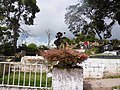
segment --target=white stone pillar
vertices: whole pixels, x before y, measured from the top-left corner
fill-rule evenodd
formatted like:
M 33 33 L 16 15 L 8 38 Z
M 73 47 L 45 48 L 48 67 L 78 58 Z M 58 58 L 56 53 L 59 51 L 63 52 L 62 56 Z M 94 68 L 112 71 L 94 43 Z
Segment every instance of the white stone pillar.
M 82 68 L 78 68 L 64 69 L 60 69 L 59 67 L 59 69 L 55 67 L 54 67 L 52 71 L 52 73 L 53 77 L 52 75 L 53 81 L 52 79 L 53 90 L 83 90 L 83 69 Z

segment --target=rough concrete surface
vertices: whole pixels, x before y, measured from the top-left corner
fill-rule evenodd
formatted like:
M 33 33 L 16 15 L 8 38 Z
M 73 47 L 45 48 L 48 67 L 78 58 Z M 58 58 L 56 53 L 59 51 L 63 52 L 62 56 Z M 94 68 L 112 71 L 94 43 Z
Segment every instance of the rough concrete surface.
M 120 86 L 120 78 L 115 78 L 117 79 L 113 78 L 115 79 L 106 79 L 92 80 L 85 80 L 84 83 L 84 90 L 113 90 L 112 87 L 115 86 Z
M 83 90 L 83 69 L 79 68 L 65 69 L 58 68 L 54 67 L 52 71 L 52 82 L 53 90 Z

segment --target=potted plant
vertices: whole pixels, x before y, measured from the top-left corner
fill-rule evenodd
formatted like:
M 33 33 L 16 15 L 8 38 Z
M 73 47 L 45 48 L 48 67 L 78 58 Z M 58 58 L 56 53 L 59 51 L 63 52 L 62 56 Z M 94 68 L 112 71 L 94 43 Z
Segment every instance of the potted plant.
M 75 50 L 69 48 L 65 49 L 67 48 L 64 49 L 54 49 L 46 50 L 40 54 L 44 57 L 44 58 L 48 60 L 48 62 L 52 62 L 50 63 L 55 62 L 57 62 L 57 66 L 55 63 L 55 67 L 56 66 L 59 68 L 64 68 L 62 69 L 67 68 L 73 68 L 78 66 L 79 68 L 78 63 L 81 63 L 89 57 L 85 54 L 79 52 Z
M 48 62 L 54 63 L 52 62 L 58 62 L 54 64 L 51 65 L 53 65 L 52 74 L 53 78 L 52 76 L 53 80 L 52 82 L 53 84 L 53 90 L 83 90 L 83 71 L 82 67 L 78 66 L 78 63 L 82 63 L 83 61 L 87 59 L 88 56 L 85 54 L 83 54 L 79 52 L 69 48 L 66 48 L 62 49 L 53 49 L 42 52 L 41 54 L 44 58 L 48 60 Z

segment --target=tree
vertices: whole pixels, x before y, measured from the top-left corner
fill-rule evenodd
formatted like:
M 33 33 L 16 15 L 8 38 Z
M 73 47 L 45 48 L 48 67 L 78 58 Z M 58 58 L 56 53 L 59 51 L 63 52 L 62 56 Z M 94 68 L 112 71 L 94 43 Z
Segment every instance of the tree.
M 54 43 L 57 47 L 58 49 L 67 47 L 67 45 L 72 45 L 73 44 L 73 40 L 72 40 L 67 37 L 63 36 L 63 35 L 67 33 L 63 32 L 65 33 L 59 32 L 58 32 L 56 36 L 57 39 L 54 41 Z
M 95 36 L 88 34 L 87 36 L 86 34 L 85 41 L 87 41 L 94 42 L 98 40 Z
M 65 31 L 64 33 L 60 32 L 59 31 L 55 37 L 57 38 L 54 42 L 54 43 L 57 47 L 57 49 L 59 49 L 63 41 L 63 34 L 65 34 Z
M 4 55 L 13 55 L 13 52 L 10 52 L 14 50 L 13 47 L 12 42 L 11 39 L 12 41 L 11 32 L 7 30 L 9 28 L 4 26 L 2 28 L 0 25 L 0 53 Z M 7 51 L 7 52 L 6 53 L 6 51 Z
M 1 27 L 5 27 L 3 26 L 7 27 L 7 31 L 6 29 L 7 33 L 9 31 L 10 34 L 7 36 L 11 36 L 11 39 L 7 39 L 12 41 L 14 48 L 14 53 L 16 53 L 17 43 L 18 38 L 20 33 L 22 30 L 20 26 L 21 26 L 21 23 L 28 25 L 33 25 L 34 20 L 35 16 L 36 13 L 40 11 L 37 5 L 36 4 L 36 0 L 3 0 L 0 2 L 1 4 L 0 11 L 1 15 L 0 13 L 0 19 Z M 3 30 L 2 32 L 4 32 Z M 4 34 L 3 35 L 4 37 Z
M 13 49 L 14 50 L 12 45 L 10 44 L 12 43 L 3 43 L 5 44 L 1 44 L 0 47 L 0 54 L 7 56 L 11 56 L 14 55 Z
M 47 28 L 46 33 L 46 34 L 48 38 L 48 45 L 49 47 L 52 39 L 52 35 L 51 37 L 52 33 L 49 28 L 48 30 Z
M 85 41 L 85 35 L 81 34 L 78 34 L 74 39 L 75 43 L 78 44 L 81 42 Z
M 112 35 L 111 33 L 112 27 L 117 21 L 120 26 L 120 0 L 82 0 L 84 1 L 80 3 L 80 2 L 75 5 L 72 5 L 67 8 L 67 13 L 65 15 L 65 21 L 68 25 L 69 30 L 75 35 L 79 34 L 77 33 L 82 33 L 86 35 L 87 34 L 98 35 L 100 39 L 106 38 L 110 38 Z
M 48 47 L 44 45 L 41 45 L 37 48 L 40 50 L 49 50 L 49 48 Z
M 0 25 L 0 40 L 1 44 L 10 43 L 11 40 L 9 39 L 13 38 L 11 36 L 11 32 L 7 30 L 9 28 L 4 26 L 2 28 Z
M 92 34 L 84 35 L 81 33 L 80 34 L 76 34 L 78 35 L 74 38 L 75 43 L 79 44 L 79 42 L 86 42 L 84 41 L 94 42 L 98 39 L 94 37 L 96 36 L 90 35 Z
M 26 53 L 29 55 L 35 55 L 38 49 L 37 50 L 37 45 L 33 43 L 32 43 L 28 45 L 27 48 Z
M 110 40 L 113 45 L 113 46 L 117 46 L 120 45 L 120 40 L 116 39 L 111 39 L 113 40 Z
M 62 36 L 62 42 L 60 43 L 64 44 L 68 43 L 66 44 L 71 45 L 73 44 L 73 40 L 69 38 L 64 36 L 63 38 Z

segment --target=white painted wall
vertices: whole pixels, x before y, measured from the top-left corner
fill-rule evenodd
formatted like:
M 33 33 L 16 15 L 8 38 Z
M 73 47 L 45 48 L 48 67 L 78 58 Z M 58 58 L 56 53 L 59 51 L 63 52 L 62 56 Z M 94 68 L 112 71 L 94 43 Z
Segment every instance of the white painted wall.
M 83 69 L 79 68 L 69 69 L 63 69 L 53 68 L 52 73 L 52 80 L 53 78 L 52 82 L 53 90 L 83 90 Z
M 42 56 L 25 56 L 21 58 L 21 63 L 26 64 L 26 63 L 29 64 L 38 64 L 45 60 Z
M 81 65 L 83 68 L 84 78 L 100 78 L 111 75 L 117 75 L 119 74 L 120 76 L 120 59 L 114 59 L 110 58 L 112 59 L 93 58 L 88 58 L 88 59 L 81 64 Z M 42 62 L 43 60 L 44 62 L 44 58 L 41 56 L 26 56 L 22 57 L 21 61 L 24 65 L 25 63 L 29 64 L 37 64 Z
M 81 64 L 83 67 L 84 78 L 100 78 L 112 75 L 120 75 L 120 59 L 108 59 L 94 58 L 89 58 Z
M 42 56 L 25 56 L 21 58 L 21 63 L 24 65 L 27 65 L 25 66 L 21 67 L 21 70 L 24 71 L 25 70 L 27 72 L 31 71 L 29 70 L 34 71 L 36 68 L 34 65 L 41 64 L 43 65 L 39 65 L 39 67 L 37 67 L 37 71 L 39 71 L 40 67 L 40 66 L 42 66 L 42 71 L 46 72 L 44 71 L 46 71 L 46 66 L 42 63 L 46 61 L 45 60 Z M 30 66 L 26 66 L 28 65 L 31 65 L 31 69 Z

